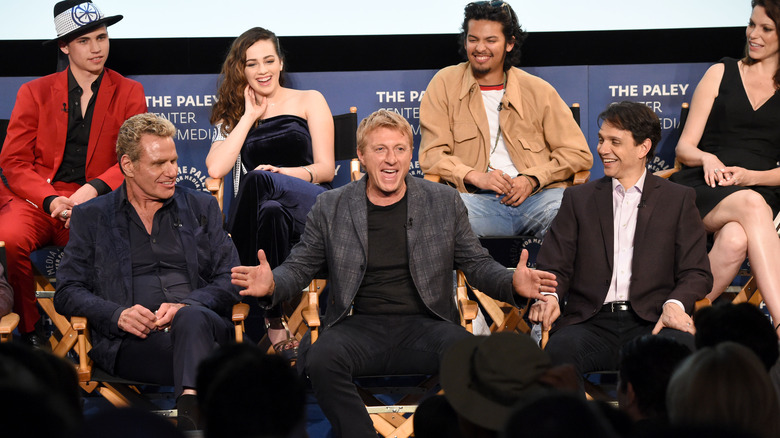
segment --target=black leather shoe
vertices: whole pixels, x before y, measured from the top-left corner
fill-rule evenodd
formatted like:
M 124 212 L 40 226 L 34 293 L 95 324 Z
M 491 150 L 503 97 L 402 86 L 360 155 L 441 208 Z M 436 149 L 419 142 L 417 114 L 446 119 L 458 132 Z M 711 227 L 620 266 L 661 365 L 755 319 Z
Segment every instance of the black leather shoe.
M 197 396 L 189 394 L 179 396 L 176 407 L 178 412 L 177 423 L 177 428 L 179 431 L 186 432 L 200 430 L 199 420 L 200 414 L 197 402 Z
M 21 338 L 22 342 L 34 348 L 44 350 L 51 350 L 49 343 L 41 336 L 37 332 L 33 331 L 33 332 L 21 334 Z

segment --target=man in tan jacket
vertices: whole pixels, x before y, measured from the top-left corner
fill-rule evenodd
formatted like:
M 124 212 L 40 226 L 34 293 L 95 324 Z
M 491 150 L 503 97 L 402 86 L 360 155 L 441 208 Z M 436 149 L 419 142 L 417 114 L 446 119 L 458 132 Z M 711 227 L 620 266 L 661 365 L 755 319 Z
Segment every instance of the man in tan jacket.
M 550 84 L 513 66 L 519 62 L 521 45 L 526 35 L 509 4 L 501 1 L 469 3 L 466 7 L 460 45 L 469 61 L 442 69 L 432 79 L 421 102 L 420 115 L 422 139 L 419 157 L 423 172 L 437 174 L 459 190 L 468 210 L 471 226 L 478 236 L 544 235 L 559 208 L 564 188 L 570 185 L 573 175 L 578 171 L 590 169 L 593 159 L 583 135 L 566 104 Z

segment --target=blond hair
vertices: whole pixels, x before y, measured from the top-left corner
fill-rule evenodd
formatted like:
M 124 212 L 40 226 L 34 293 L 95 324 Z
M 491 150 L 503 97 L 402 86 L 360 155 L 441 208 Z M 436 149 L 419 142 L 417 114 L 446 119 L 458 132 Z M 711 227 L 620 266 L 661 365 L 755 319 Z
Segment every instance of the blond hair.
M 357 146 L 359 151 L 363 153 L 367 145 L 368 135 L 377 129 L 382 128 L 397 130 L 407 138 L 410 147 L 413 147 L 413 138 L 412 129 L 409 123 L 404 117 L 397 113 L 383 109 L 380 109 L 371 114 L 360 122 L 357 131 Z
M 176 128 L 171 122 L 164 118 L 151 113 L 143 113 L 131 117 L 123 123 L 119 130 L 116 147 L 117 161 L 121 163 L 122 156 L 127 155 L 133 163 L 139 160 L 141 152 L 140 143 L 142 136 L 147 134 L 166 138 L 175 136 L 176 132 Z

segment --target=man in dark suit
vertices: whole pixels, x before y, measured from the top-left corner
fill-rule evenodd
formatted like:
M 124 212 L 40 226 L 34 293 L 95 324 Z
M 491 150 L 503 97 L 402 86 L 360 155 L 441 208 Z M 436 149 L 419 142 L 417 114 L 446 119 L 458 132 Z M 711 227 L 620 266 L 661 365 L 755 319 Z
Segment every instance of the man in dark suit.
M 357 131 L 358 155 L 368 174 L 360 180 L 320 195 L 308 216 L 305 232 L 284 263 L 271 272 L 262 250 L 258 254 L 260 265 L 252 267 L 244 266 L 233 268 L 233 283 L 245 289 L 240 294 L 271 298 L 274 304 L 298 296 L 321 267 L 327 264 L 330 288 L 321 336 L 309 347 L 307 337 L 302 342 L 298 365 L 310 378 L 319 403 L 333 428 L 335 437 L 376 437 L 376 432 L 352 381 L 352 376 L 371 374 L 404 374 L 437 371 L 441 354 L 454 342 L 470 335 L 459 323 L 459 316 L 453 293 L 453 266 L 464 271 L 471 284 L 495 298 L 520 305 L 526 301 L 516 296 L 546 299 L 538 291 L 554 291 L 555 282 L 550 274 L 539 271 L 520 271 L 515 275 L 492 259 L 471 230 L 466 209 L 455 188 L 408 176 L 413 147 L 411 127 L 401 115 L 381 109 L 362 121 Z M 528 254 L 524 252 L 520 263 L 526 263 Z
M 236 249 L 222 226 L 222 214 L 215 199 L 208 194 L 176 186 L 177 154 L 173 138 L 177 130 L 170 122 L 153 114 L 146 113 L 131 117 L 120 127 L 116 151 L 126 182 L 111 193 L 74 207 L 71 234 L 57 274 L 58 280 L 54 303 L 57 311 L 67 316 L 85 316 L 89 319 L 93 347 L 89 356 L 108 372 L 129 379 L 175 386 L 180 428 L 197 426 L 195 391 L 197 366 L 219 344 L 225 344 L 232 339 L 231 307 L 240 300 L 237 288 L 231 284 L 230 269 L 239 263 Z
M 0 184 L 0 240 L 6 242 L 8 279 L 15 292 L 15 309 L 21 319 L 19 327 L 23 340 L 34 346 L 43 346 L 44 340 L 34 329 L 40 317 L 36 304 L 30 253 L 46 244 L 64 246 L 67 242 L 71 208 L 76 205 L 117 188 L 122 183 L 122 176 L 116 162 L 115 146 L 118 129 L 128 117 L 146 111 L 144 91 L 140 84 L 104 67 L 109 51 L 109 40 L 106 28 L 122 19 L 122 15 L 104 16 L 90 0 L 67 0 L 56 3 L 54 10 L 57 39 L 47 43 L 56 43 L 70 61 L 67 70 L 25 83 L 19 90 L 0 157 L 0 168 L 6 184 Z
M 597 370 L 616 369 L 619 347 L 634 337 L 651 333 L 668 334 L 693 347 L 693 324 L 690 315 L 697 300 L 703 298 L 711 288 L 712 278 L 706 251 L 706 233 L 694 203 L 695 194 L 691 189 L 666 181 L 647 172 L 646 165 L 661 137 L 661 129 L 657 116 L 646 106 L 633 102 L 622 102 L 611 105 L 599 115 L 600 126 L 598 153 L 604 165 L 605 178 L 565 190 L 561 208 L 544 241 L 537 260 L 537 267 L 556 274 L 558 301 L 536 302 L 529 312 L 529 318 L 549 329 L 555 321 L 546 349 L 556 363 L 573 363 L 580 373 Z

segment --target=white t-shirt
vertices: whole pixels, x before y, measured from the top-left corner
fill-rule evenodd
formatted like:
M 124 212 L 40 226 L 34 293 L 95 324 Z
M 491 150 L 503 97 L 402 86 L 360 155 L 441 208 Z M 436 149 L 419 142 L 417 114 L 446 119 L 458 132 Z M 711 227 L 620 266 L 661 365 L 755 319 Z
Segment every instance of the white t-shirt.
M 519 173 L 517 169 L 512 161 L 502 135 L 499 135 L 500 122 L 499 121 L 499 107 L 504 94 L 503 84 L 498 86 L 480 86 L 490 131 L 490 151 L 489 170 L 494 169 L 500 170 L 514 177 Z

